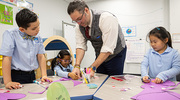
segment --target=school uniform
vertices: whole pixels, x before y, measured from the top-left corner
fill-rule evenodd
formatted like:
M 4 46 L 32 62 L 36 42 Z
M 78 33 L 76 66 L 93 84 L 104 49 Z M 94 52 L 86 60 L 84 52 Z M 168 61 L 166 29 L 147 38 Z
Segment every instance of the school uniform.
M 27 34 L 20 31 L 19 28 L 14 28 L 12 29 L 6 30 L 3 35 L 3 39 L 2 44 L 0 51 L 0 55 L 13 57 L 12 58 L 11 63 L 11 73 L 12 81 L 23 83 L 32 83 L 35 78 L 34 70 L 38 68 L 39 67 L 38 63 L 37 54 L 44 54 L 45 52 L 44 45 L 43 47 L 43 42 L 42 38 L 38 35 L 34 37 L 28 36 Z M 2 66 L 5 67 L 7 66 Z
M 167 49 L 161 54 L 160 54 L 156 51 L 154 49 L 150 49 L 144 57 L 144 58 L 141 64 L 141 75 L 142 77 L 147 76 L 149 76 L 151 78 L 155 78 L 157 77 L 161 79 L 165 82 L 167 80 L 176 81 L 176 74 L 177 76 L 180 72 L 180 56 L 177 50 L 174 49 L 168 46 L 167 45 Z
M 68 68 L 63 67 L 60 63 L 54 67 L 54 70 L 56 70 L 57 75 L 61 77 L 64 77 L 69 78 L 68 75 L 69 72 L 73 72 L 72 71 L 74 67 L 70 64 L 66 67 Z

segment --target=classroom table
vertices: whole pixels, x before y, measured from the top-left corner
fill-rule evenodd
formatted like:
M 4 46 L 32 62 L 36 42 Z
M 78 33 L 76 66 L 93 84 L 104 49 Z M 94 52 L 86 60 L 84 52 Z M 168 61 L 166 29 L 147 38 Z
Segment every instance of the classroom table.
M 94 89 L 89 89 L 89 88 L 86 83 L 82 83 L 76 86 L 73 86 L 73 84 L 72 80 L 66 81 L 59 81 L 60 83 L 64 85 L 69 93 L 71 100 L 86 100 L 90 99 L 97 100 L 132 100 L 130 98 L 136 95 L 142 91 L 144 90 L 139 86 L 144 85 L 144 83 L 142 83 L 141 78 L 140 76 L 131 75 L 127 75 L 123 76 L 124 75 L 112 76 L 109 77 L 109 76 L 102 74 L 98 74 L 96 73 L 97 78 L 91 80 L 91 83 L 97 84 L 98 86 L 98 88 Z M 40 85 L 33 83 L 29 84 L 23 84 L 24 86 L 23 88 L 14 90 L 10 90 L 10 93 L 21 93 L 26 94 L 26 97 L 19 100 L 47 100 L 46 97 L 46 95 L 47 91 L 46 91 L 42 94 L 32 94 L 28 93 L 28 91 L 33 92 L 41 92 L 45 89 L 42 86 L 46 87 L 46 86 L 50 85 L 47 83 L 41 86 Z M 180 94 L 180 85 L 175 88 L 175 89 L 169 91 L 172 91 Z M 59 79 L 62 77 L 54 76 L 56 77 L 51 77 L 54 81 Z M 120 77 L 123 79 L 121 80 L 117 80 L 112 78 L 114 77 Z M 174 82 L 177 83 L 179 82 Z M 5 89 L 4 87 L 3 89 Z
M 99 99 L 94 98 L 96 99 L 93 100 L 98 100 L 102 99 L 105 100 L 133 100 L 131 99 L 130 98 L 136 95 L 142 91 L 145 90 L 140 87 L 140 86 L 145 84 L 141 81 L 141 77 L 139 76 L 129 75 L 125 75 L 124 78 L 127 80 L 120 81 L 113 79 L 113 76 L 110 76 L 104 84 L 98 91 L 94 96 L 95 97 L 101 98 Z M 180 94 L 180 85 L 175 88 L 175 89 L 169 91 L 172 91 Z M 120 75 L 119 76 L 123 78 L 124 77 Z M 179 82 L 174 82 L 177 83 Z M 117 75 L 116 77 L 118 77 Z
M 80 85 L 74 86 L 74 85 L 72 81 L 73 80 L 68 80 L 70 81 L 59 81 L 60 83 L 64 85 L 69 93 L 69 94 L 71 98 L 71 100 L 79 100 L 79 98 L 84 99 L 84 100 L 87 99 L 92 99 L 92 96 L 93 94 L 97 89 L 98 88 L 94 89 L 88 89 L 90 88 L 86 85 L 88 84 L 83 83 L 79 84 Z M 41 84 L 41 86 L 35 83 L 28 84 L 24 84 L 22 85 L 25 86 L 20 89 L 9 90 L 11 91 L 8 93 L 21 93 L 26 94 L 26 97 L 19 100 L 46 100 L 46 95 L 47 91 L 46 91 L 42 94 L 32 94 L 28 93 L 28 91 L 33 92 L 41 92 L 45 89 L 42 87 L 45 87 L 49 85 L 47 81 L 46 84 Z M 96 73 L 96 77 L 95 79 L 91 79 L 91 82 L 89 83 L 93 83 L 95 84 L 99 87 L 108 76 L 109 75 L 99 74 Z M 53 81 L 60 79 L 62 77 L 54 76 L 56 77 L 53 76 L 49 77 L 53 79 Z M 5 89 L 4 87 L 3 89 Z

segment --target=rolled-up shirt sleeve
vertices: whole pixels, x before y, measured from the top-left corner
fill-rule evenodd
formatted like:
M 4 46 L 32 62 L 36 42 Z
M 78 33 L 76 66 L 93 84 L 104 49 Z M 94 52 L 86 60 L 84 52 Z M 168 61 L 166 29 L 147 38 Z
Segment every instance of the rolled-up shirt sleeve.
M 12 35 L 12 33 L 11 35 L 9 31 L 5 31 L 3 35 L 3 39 L 2 44 L 0 51 L 0 55 L 8 56 L 12 56 L 14 51 L 15 44 L 14 43 L 14 39 Z
M 76 49 L 79 48 L 80 48 L 86 51 L 87 49 L 87 41 L 84 37 L 80 31 L 79 26 L 80 25 L 76 25 L 75 31 L 76 35 Z
M 147 76 L 149 77 L 148 72 L 149 62 L 148 64 L 149 60 L 148 62 L 149 58 L 149 56 L 150 50 L 149 50 L 144 57 L 142 62 L 141 63 L 141 75 L 142 77 Z
M 101 49 L 101 52 L 110 52 L 112 55 L 113 53 L 117 43 L 118 35 L 118 21 L 116 17 L 115 17 L 111 14 L 107 12 L 105 12 L 101 14 L 100 19 L 99 26 L 102 32 L 102 35 L 103 45 Z

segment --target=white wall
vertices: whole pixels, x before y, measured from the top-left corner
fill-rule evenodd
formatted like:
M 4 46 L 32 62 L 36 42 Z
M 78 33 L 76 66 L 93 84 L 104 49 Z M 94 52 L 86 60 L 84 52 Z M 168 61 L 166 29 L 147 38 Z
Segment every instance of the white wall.
M 180 5 L 179 7 L 180 3 L 180 0 L 170 0 L 170 33 L 172 34 L 176 33 L 175 34 L 177 33 L 180 34 L 180 15 L 179 10 L 180 12 Z M 180 54 L 180 42 L 173 42 L 173 48 L 177 49 L 179 52 Z M 175 36 L 176 37 L 172 36 L 172 38 L 180 39 L 180 36 L 179 38 L 180 35 Z
M 33 3 L 33 8 L 34 12 L 38 14 L 40 22 L 40 32 L 39 32 L 43 38 L 47 38 L 54 35 L 62 35 L 62 21 L 69 22 L 71 22 L 71 20 L 68 14 L 67 15 L 67 10 L 68 2 L 67 2 L 63 0 L 25 0 Z M 0 24 L 0 47 L 1 45 L 2 39 L 2 35 L 5 30 L 15 27 L 17 27 L 15 20 L 14 21 L 14 25 L 11 26 L 11 25 Z M 47 51 L 48 55 L 48 58 L 56 57 L 54 56 L 57 55 L 57 52 L 51 51 Z M 14 9 L 14 19 L 17 12 L 17 7 L 4 3 L 0 1 L 0 3 L 10 6 L 12 6 Z
M 136 26 L 137 28 L 137 38 L 145 38 L 147 33 L 153 28 L 157 26 L 164 26 L 168 31 L 170 28 L 170 33 L 180 33 L 180 27 L 179 29 L 180 23 L 180 13 L 178 13 L 180 9 L 179 4 L 180 6 L 180 1 L 178 0 L 99 0 L 97 1 L 87 2 L 90 8 L 102 10 L 109 11 L 116 15 L 119 20 L 120 25 L 123 26 Z M 47 38 L 53 35 L 61 35 L 62 33 L 62 21 L 69 23 L 71 23 L 71 20 L 68 14 L 67 15 L 67 10 L 68 2 L 67 2 L 63 0 L 26 0 L 33 3 L 34 5 L 34 10 L 38 15 L 39 13 L 40 25 L 40 31 L 41 35 L 43 38 Z M 92 44 L 88 42 L 89 47 L 81 66 L 86 67 L 87 67 L 94 61 L 95 57 L 94 50 L 91 45 Z M 140 74 L 140 64 L 127 64 L 126 62 L 124 72 L 129 73 Z M 0 24 L 0 45 L 1 47 L 2 34 L 5 30 L 13 27 L 17 27 L 15 21 L 13 26 L 8 25 Z M 53 58 L 56 54 L 56 52 L 48 52 L 48 58 Z M 150 44 L 146 43 L 146 47 L 144 48 L 148 49 Z M 68 38 L 72 38 L 74 37 L 70 37 Z
M 123 26 L 136 26 L 137 37 L 133 37 L 139 39 L 137 38 L 145 39 L 148 32 L 153 28 L 159 26 L 163 26 L 167 29 L 169 29 L 169 4 L 168 0 L 99 0 L 101 1 L 90 2 L 86 3 L 88 4 L 90 8 L 107 11 L 109 11 L 116 15 L 116 16 L 119 20 L 120 25 Z M 140 62 L 139 64 L 131 63 L 125 63 L 124 73 L 127 73 L 140 74 Z M 149 44 L 146 42 L 145 53 L 149 48 Z M 125 38 L 128 39 L 130 38 Z
M 179 14 L 180 10 L 180 0 L 170 0 L 170 33 L 180 33 L 180 12 Z
M 43 38 L 47 38 L 54 35 L 58 35 L 62 36 L 62 21 L 69 22 L 71 22 L 71 20 L 67 13 L 67 12 L 66 8 L 67 10 L 68 3 L 66 1 L 62 0 L 26 0 L 33 3 L 34 5 L 34 10 L 38 15 L 39 13 L 40 25 L 40 31 L 41 35 Z M 57 52 L 53 51 L 46 51 L 48 59 L 52 58 L 56 56 L 58 54 L 59 50 L 55 51 Z

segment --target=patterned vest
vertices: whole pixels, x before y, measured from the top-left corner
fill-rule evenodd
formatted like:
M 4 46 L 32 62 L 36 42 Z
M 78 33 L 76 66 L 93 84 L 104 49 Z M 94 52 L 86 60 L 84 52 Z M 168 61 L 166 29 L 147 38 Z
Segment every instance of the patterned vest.
M 79 26 L 81 32 L 86 40 L 90 40 L 95 50 L 96 56 L 97 57 L 99 56 L 101 48 L 103 43 L 102 38 L 102 32 L 99 27 L 99 19 L 102 12 L 103 14 L 102 10 L 101 12 L 93 10 L 91 10 L 92 12 L 93 20 L 92 18 L 91 34 L 91 38 L 89 39 L 86 37 L 85 32 L 85 28 L 81 26 Z M 121 29 L 120 25 L 118 25 L 118 34 L 119 34 L 118 36 L 117 43 L 116 47 L 114 51 L 114 54 L 110 55 L 105 61 L 105 62 L 108 61 L 114 57 L 119 53 L 125 48 L 125 43 L 124 36 Z

